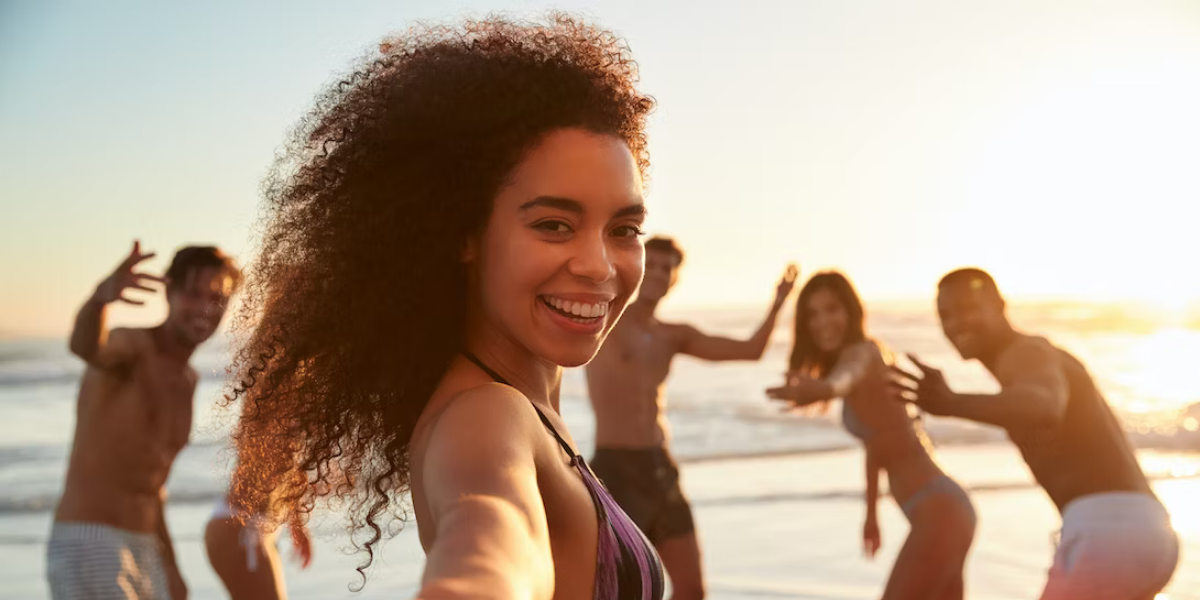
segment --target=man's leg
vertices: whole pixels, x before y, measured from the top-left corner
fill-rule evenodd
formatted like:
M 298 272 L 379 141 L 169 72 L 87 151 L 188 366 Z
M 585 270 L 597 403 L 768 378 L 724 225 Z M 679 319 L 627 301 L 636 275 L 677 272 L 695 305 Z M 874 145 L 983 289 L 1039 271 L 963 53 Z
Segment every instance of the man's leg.
M 706 591 L 703 577 L 702 558 L 691 507 L 681 487 L 678 467 L 664 448 L 658 459 L 659 463 L 656 474 L 662 495 L 662 510 L 648 534 L 658 550 L 672 587 L 672 600 L 700 600 L 705 597 Z
M 671 600 L 702 600 L 705 596 L 701 555 L 697 535 L 693 532 L 661 541 L 655 544 L 660 555 L 671 584 Z
M 1091 496 L 1068 506 L 1064 514 L 1063 535 L 1042 596 L 1042 600 L 1125 600 L 1135 598 L 1151 598 L 1168 583 L 1178 562 L 1178 541 L 1156 500 L 1129 494 L 1114 493 Z
M 82 566 L 78 556 L 81 550 L 69 536 L 70 528 L 54 523 L 46 553 L 46 574 L 51 600 L 70 600 L 87 597 L 88 593 L 82 586 L 78 578 Z

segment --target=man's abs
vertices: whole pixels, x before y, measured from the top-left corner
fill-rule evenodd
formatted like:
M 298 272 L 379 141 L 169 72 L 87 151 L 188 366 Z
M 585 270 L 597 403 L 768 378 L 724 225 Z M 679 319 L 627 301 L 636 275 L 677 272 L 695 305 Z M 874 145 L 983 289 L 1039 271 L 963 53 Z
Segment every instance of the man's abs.
M 105 375 L 88 374 L 79 398 L 77 422 L 63 494 L 56 512 L 56 520 L 101 523 L 131 531 L 152 532 L 157 523 L 161 491 L 168 477 L 172 463 L 186 442 L 190 424 L 191 397 L 165 400 L 159 406 L 149 407 L 144 390 L 135 385 L 115 383 Z M 187 415 L 175 414 L 187 410 Z
M 121 429 L 111 431 L 90 431 L 91 436 L 77 435 L 70 459 L 63 494 L 54 518 L 61 522 L 84 522 L 105 524 L 128 531 L 151 532 L 156 528 L 162 491 L 177 452 L 154 441 L 150 431 L 130 432 L 121 437 Z
M 601 368 L 595 369 L 589 366 L 587 376 L 589 393 L 596 419 L 596 446 L 623 448 L 660 448 L 667 442 L 668 436 L 660 385 L 650 386 L 641 383 L 636 369 L 618 370 Z
M 150 533 L 156 530 L 161 499 L 159 490 L 150 493 L 126 488 L 113 480 L 103 480 L 103 475 L 90 473 L 86 475 L 76 472 L 68 475 L 66 484 L 55 513 L 55 521 L 90 523 L 109 525 L 127 531 Z

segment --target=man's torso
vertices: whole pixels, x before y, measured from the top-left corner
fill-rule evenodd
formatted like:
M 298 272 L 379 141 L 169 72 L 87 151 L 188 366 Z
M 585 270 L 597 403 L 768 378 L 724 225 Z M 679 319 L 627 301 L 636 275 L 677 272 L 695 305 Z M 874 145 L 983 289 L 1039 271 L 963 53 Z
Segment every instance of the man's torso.
M 597 422 L 596 447 L 629 448 L 661 447 L 667 443 L 668 435 L 665 414 L 664 384 L 670 372 L 671 363 L 679 347 L 678 326 L 651 320 L 645 323 L 620 321 L 586 370 L 589 394 Z
M 1074 356 L 1056 347 L 1052 347 L 1069 387 L 1068 403 L 1062 420 L 1054 426 L 1037 428 L 1009 428 L 1008 434 L 1021 452 L 1035 478 L 1061 511 L 1073 500 L 1086 495 L 1110 492 L 1137 492 L 1152 493 L 1123 430 L 1084 366 Z M 1018 344 L 1050 344 L 1042 338 L 1022 336 L 1004 352 L 1016 351 Z
M 107 370 L 89 366 L 84 374 L 77 403 L 77 421 L 65 487 L 56 515 L 58 521 L 103 523 L 131 531 L 151 532 L 157 523 L 160 494 L 175 458 L 189 440 L 196 375 L 190 367 L 152 353 L 128 367 Z

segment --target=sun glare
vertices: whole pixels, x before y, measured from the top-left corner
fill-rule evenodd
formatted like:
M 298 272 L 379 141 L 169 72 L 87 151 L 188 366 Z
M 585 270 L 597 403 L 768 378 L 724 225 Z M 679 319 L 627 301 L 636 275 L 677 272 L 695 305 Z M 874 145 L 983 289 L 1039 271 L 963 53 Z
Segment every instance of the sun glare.
M 1163 502 L 1171 516 L 1172 524 L 1178 533 L 1189 537 L 1200 534 L 1200 511 L 1195 510 L 1200 504 L 1200 481 L 1191 479 L 1169 482 L 1173 485 L 1163 485 L 1156 487 L 1156 493 Z
M 1109 375 L 1120 387 L 1137 391 L 1138 399 L 1127 402 L 1122 408 L 1131 413 L 1181 410 L 1192 404 L 1200 401 L 1200 391 L 1197 387 L 1194 373 L 1196 356 L 1200 354 L 1200 331 L 1177 328 L 1167 328 L 1146 336 L 1130 339 L 1126 365 L 1122 369 Z M 1187 428 L 1189 423 L 1183 421 L 1182 426 Z

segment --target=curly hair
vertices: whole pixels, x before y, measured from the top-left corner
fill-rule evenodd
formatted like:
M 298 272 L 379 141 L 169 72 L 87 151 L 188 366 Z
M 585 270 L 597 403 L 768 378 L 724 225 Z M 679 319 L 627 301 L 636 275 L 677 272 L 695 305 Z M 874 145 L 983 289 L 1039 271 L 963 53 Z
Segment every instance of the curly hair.
M 637 67 L 625 42 L 610 32 L 556 12 L 541 23 L 518 22 L 495 16 L 450 27 L 422 25 L 385 40 L 349 73 L 319 94 L 314 108 L 301 120 L 265 182 L 259 253 L 248 269 L 243 305 L 233 321 L 239 338 L 227 402 L 242 401 L 241 416 L 233 434 L 237 458 L 232 491 L 241 506 L 268 507 L 270 526 L 303 523 L 321 499 L 346 510 L 354 545 L 368 554 L 358 569 L 364 580 L 377 543 L 405 518 L 400 496 L 409 490 L 408 448 L 416 422 L 464 340 L 468 276 L 460 255 L 469 237 L 482 231 L 496 194 L 525 154 L 549 132 L 570 127 L 618 137 L 628 145 L 644 177 L 648 165 L 645 126 L 654 101 L 636 90 Z

